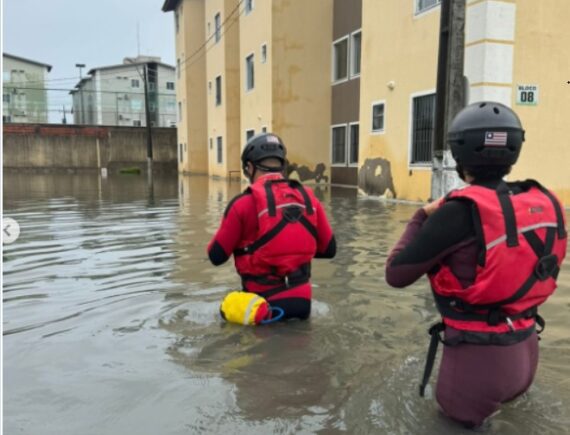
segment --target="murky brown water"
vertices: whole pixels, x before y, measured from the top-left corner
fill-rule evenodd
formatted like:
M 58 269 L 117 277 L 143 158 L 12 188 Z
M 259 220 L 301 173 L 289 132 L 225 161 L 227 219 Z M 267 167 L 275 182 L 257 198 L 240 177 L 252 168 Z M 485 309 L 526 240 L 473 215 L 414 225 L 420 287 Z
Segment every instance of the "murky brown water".
M 188 177 L 181 180 L 155 178 L 152 191 L 141 176 L 123 176 L 101 180 L 95 175 L 4 175 L 4 214 L 19 221 L 23 232 L 15 244 L 4 246 L 4 433 L 40 435 L 175 434 L 201 433 L 222 434 L 316 433 L 441 434 L 469 433 L 438 416 L 433 398 L 423 400 L 416 394 L 427 345 L 427 327 L 437 318 L 425 280 L 405 290 L 388 289 L 383 277 L 385 257 L 416 207 L 355 198 L 353 190 L 316 190 L 327 206 L 340 248 L 336 259 L 314 262 L 314 312 L 310 321 L 251 328 L 221 324 L 217 307 L 225 292 L 239 284 L 230 265 L 214 269 L 206 259 L 205 248 L 228 201 L 242 186 L 200 177 Z M 541 311 L 548 323 L 541 345 L 541 362 L 535 385 L 522 399 L 503 407 L 487 434 L 566 434 L 570 425 L 570 264 L 566 264 L 560 275 L 560 289 Z

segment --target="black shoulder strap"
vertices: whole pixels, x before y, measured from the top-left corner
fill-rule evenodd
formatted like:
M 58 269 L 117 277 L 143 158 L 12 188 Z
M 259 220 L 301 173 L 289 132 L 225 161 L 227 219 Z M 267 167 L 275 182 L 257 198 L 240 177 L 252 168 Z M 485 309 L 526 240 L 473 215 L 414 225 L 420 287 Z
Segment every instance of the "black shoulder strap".
M 266 194 L 268 211 L 269 216 L 276 216 L 276 208 L 275 199 L 272 188 L 273 183 L 270 179 L 269 181 L 265 182 L 264 186 Z
M 306 190 L 302 185 L 302 184 L 295 180 L 288 180 L 289 182 L 289 186 L 296 189 L 300 192 L 303 197 L 305 203 L 306 211 L 307 215 L 312 215 L 314 212 L 311 200 Z
M 567 237 L 567 233 L 564 224 L 563 214 L 561 206 L 559 202 L 553 194 L 547 189 L 539 183 L 533 180 L 530 180 L 535 183 L 536 187 L 546 196 L 548 197 L 552 204 L 554 208 L 557 220 L 557 234 L 559 239 L 563 239 Z
M 506 238 L 507 236 L 506 242 L 508 247 L 515 247 L 519 245 L 516 219 L 513 206 L 511 201 L 509 188 L 505 182 L 502 180 L 496 190 L 504 219 Z

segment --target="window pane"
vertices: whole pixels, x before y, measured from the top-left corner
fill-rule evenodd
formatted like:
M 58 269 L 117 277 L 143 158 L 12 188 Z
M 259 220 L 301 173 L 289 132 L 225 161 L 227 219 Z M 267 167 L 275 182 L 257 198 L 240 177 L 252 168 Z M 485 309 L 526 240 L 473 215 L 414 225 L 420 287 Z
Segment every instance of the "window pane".
M 359 125 L 350 125 L 350 142 L 349 159 L 349 163 L 352 164 L 358 163 L 359 147 Z
M 220 105 L 222 101 L 221 88 L 221 76 L 217 76 L 219 77 L 216 77 L 216 105 Z
M 347 68 L 348 40 L 346 39 L 339 42 L 334 45 L 334 79 L 335 81 L 347 78 Z
M 223 161 L 223 156 L 222 141 L 222 137 L 217 137 L 217 163 L 222 163 Z
M 352 44 L 352 74 L 355 75 L 360 74 L 361 54 L 361 33 L 353 35 Z
M 422 11 L 430 8 L 440 3 L 442 1 L 440 0 L 417 0 L 417 12 L 422 12 Z
M 255 135 L 255 131 L 253 130 L 247 130 L 246 133 L 246 141 L 250 141 L 248 140 Z
M 414 98 L 413 103 L 413 123 L 412 150 L 411 163 L 431 163 L 432 159 L 432 152 L 433 134 L 435 119 L 435 94 Z
M 246 58 L 246 90 L 250 90 L 254 88 L 254 55 L 251 55 Z
M 221 38 L 221 17 L 219 13 L 215 15 L 215 41 L 217 44 Z
M 332 164 L 342 164 L 346 163 L 346 127 L 337 127 L 333 128 L 332 141 Z
M 373 110 L 372 129 L 374 131 L 380 131 L 384 129 L 384 104 L 378 104 L 373 106 Z

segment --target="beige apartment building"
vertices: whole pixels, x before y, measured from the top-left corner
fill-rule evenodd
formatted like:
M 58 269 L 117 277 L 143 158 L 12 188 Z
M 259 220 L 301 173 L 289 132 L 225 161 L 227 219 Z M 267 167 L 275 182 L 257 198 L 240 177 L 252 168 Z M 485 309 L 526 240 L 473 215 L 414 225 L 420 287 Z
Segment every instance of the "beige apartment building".
M 570 56 L 565 55 L 570 45 L 570 34 L 567 30 L 570 2 L 563 0 L 540 2 L 529 0 L 467 0 L 466 16 L 464 72 L 469 82 L 468 102 L 487 100 L 498 101 L 511 107 L 518 113 L 526 130 L 526 140 L 520 158 L 509 179 L 535 178 L 555 191 L 566 205 L 570 206 L 570 149 L 566 144 L 564 129 L 570 114 L 570 86 L 566 83 L 570 78 Z M 403 199 L 425 201 L 430 195 L 432 156 L 431 150 L 435 102 L 440 6 L 440 0 L 363 0 L 362 26 L 363 42 L 360 108 L 360 143 L 359 176 L 360 186 L 365 192 Z
M 440 0 L 240 0 L 166 0 L 162 10 L 175 12 L 178 67 L 179 141 L 183 146 L 180 170 L 227 177 L 240 170 L 239 155 L 248 137 L 266 129 L 280 135 L 288 147 L 292 176 L 307 180 L 357 186 L 365 194 L 425 202 L 431 194 L 432 155 L 440 12 Z M 466 0 L 465 75 L 468 81 L 468 102 L 492 100 L 508 104 L 519 114 L 527 133 L 523 152 L 509 179 L 536 178 L 554 190 L 570 206 L 570 148 L 565 145 L 563 127 L 570 114 L 570 56 L 564 55 L 570 45 L 570 32 L 566 31 L 570 2 L 566 0 Z

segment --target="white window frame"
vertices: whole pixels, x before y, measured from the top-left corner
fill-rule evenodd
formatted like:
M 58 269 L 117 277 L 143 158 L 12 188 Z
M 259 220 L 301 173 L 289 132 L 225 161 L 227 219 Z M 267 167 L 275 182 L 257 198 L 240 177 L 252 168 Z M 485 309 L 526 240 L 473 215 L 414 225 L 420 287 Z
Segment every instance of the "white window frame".
M 414 17 L 418 17 L 433 11 L 437 10 L 437 8 L 441 6 L 441 1 L 443 0 L 437 0 L 438 2 L 436 4 L 426 8 L 420 10 L 419 7 L 420 0 L 412 0 L 414 3 L 413 7 L 414 13 Z
M 263 64 L 267 63 L 267 42 L 265 42 L 261 45 L 260 52 L 260 63 Z M 265 46 L 265 58 L 263 50 Z
M 219 43 L 221 39 L 221 34 L 222 24 L 221 17 L 221 13 L 219 10 L 214 16 L 214 35 L 215 44 Z M 219 17 L 219 28 L 217 27 L 216 18 L 217 17 Z
M 246 16 L 252 13 L 255 7 L 255 3 L 254 0 L 245 0 L 244 11 Z M 250 9 L 249 7 L 248 9 L 248 5 L 251 5 Z
M 350 145 L 351 135 L 351 128 L 354 124 L 359 126 L 358 150 L 359 157 L 360 155 L 360 122 L 358 121 L 354 121 L 356 122 L 352 122 L 348 123 L 347 135 L 346 152 L 347 160 L 346 158 L 347 166 L 350 167 L 358 167 L 359 163 L 357 161 L 353 163 L 350 162 L 350 149 L 351 143 Z
M 334 85 L 348 81 L 350 77 L 350 39 L 348 34 L 332 42 L 332 50 L 331 79 L 333 85 Z M 335 45 L 344 40 L 347 40 L 347 58 L 346 73 L 346 77 L 341 79 L 335 79 L 335 68 L 336 64 L 335 59 Z
M 222 106 L 223 102 L 223 78 L 221 74 L 220 74 L 215 77 L 214 82 L 215 83 L 214 88 L 214 101 L 215 107 L 217 107 Z M 218 104 L 217 97 L 217 82 L 218 76 L 220 79 L 220 101 Z
M 166 89 L 169 90 L 175 90 L 175 82 L 169 81 L 167 81 L 166 84 Z M 169 88 L 169 85 L 171 85 L 171 88 Z
M 436 89 L 432 89 L 428 90 L 420 91 L 410 94 L 409 102 L 408 127 L 408 157 L 407 155 L 408 169 L 411 170 L 429 170 L 431 171 L 433 163 L 411 163 L 412 150 L 413 144 L 412 145 L 413 135 L 413 104 L 414 98 L 430 95 L 436 93 Z
M 385 134 L 386 128 L 386 100 L 377 100 L 372 102 L 370 108 L 371 106 L 370 118 L 371 122 L 370 127 L 370 134 L 373 135 L 378 135 Z M 383 128 L 380 130 L 375 130 L 373 129 L 374 121 L 374 106 L 379 105 L 381 104 L 384 106 L 383 119 Z
M 138 79 L 131 79 L 131 88 L 140 88 L 140 80 Z M 136 83 L 136 87 L 135 85 Z
M 246 129 L 245 132 L 245 142 L 246 144 L 249 140 L 248 135 L 249 132 L 253 132 L 252 138 L 255 134 L 255 129 L 251 128 L 252 129 Z
M 350 34 L 349 53 L 349 74 L 351 79 L 354 78 L 360 77 L 361 73 L 362 63 L 362 28 L 356 30 Z M 361 55 L 360 64 L 360 71 L 357 73 L 354 72 L 355 60 L 354 58 L 355 54 L 355 50 L 353 50 L 353 39 L 356 34 L 360 34 L 360 51 Z
M 348 123 L 337 124 L 331 125 L 330 130 L 330 138 L 329 142 L 330 146 L 330 157 L 329 162 L 330 160 L 331 167 L 346 167 L 348 162 L 348 157 L 347 153 L 349 128 L 348 127 Z M 333 142 L 334 133 L 333 132 L 335 128 L 345 127 L 345 163 L 332 163 L 334 143 Z
M 268 131 L 267 125 L 263 125 L 261 128 L 261 132 L 263 133 L 267 133 Z
M 251 92 L 255 90 L 255 52 L 251 52 L 245 56 L 245 75 L 244 73 L 245 81 L 245 92 L 247 93 Z M 251 56 L 252 61 L 252 65 L 253 85 L 251 88 L 248 88 L 249 83 L 248 76 L 248 60 Z

